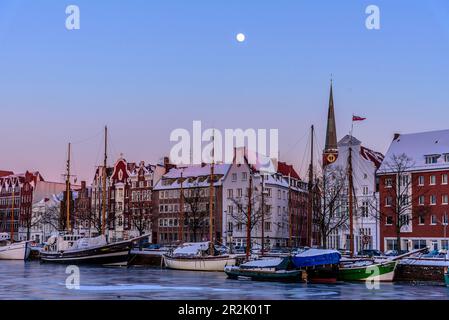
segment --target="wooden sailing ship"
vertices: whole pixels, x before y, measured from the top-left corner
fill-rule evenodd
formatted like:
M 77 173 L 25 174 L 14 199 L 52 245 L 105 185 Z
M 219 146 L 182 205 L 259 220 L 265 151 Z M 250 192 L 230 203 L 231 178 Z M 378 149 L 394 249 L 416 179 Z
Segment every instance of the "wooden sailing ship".
M 66 229 L 57 236 L 50 237 L 40 254 L 42 262 L 48 262 L 70 264 L 85 264 L 108 265 L 127 265 L 130 252 L 134 243 L 143 238 L 148 237 L 148 235 L 144 235 L 139 237 L 124 241 L 109 243 L 107 239 L 106 230 L 106 208 L 107 150 L 107 127 L 105 127 L 105 132 L 104 161 L 102 169 L 102 221 L 101 229 L 102 233 L 100 236 L 92 238 L 74 235 L 71 227 L 70 216 L 70 153 L 70 143 L 68 150 L 67 170 L 66 179 Z

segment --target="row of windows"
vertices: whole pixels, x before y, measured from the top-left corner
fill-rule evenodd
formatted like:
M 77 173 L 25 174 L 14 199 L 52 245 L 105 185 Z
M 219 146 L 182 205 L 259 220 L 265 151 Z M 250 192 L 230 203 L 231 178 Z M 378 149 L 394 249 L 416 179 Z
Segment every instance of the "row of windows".
M 409 186 L 409 176 L 407 175 L 403 175 L 400 179 L 400 186 L 405 187 Z M 442 185 L 448 185 L 449 181 L 448 174 L 441 174 L 440 179 Z M 435 175 L 430 175 L 428 181 L 430 186 L 431 185 L 437 185 L 437 176 Z M 385 187 L 390 188 L 393 186 L 393 179 L 391 178 L 386 178 L 385 181 Z M 425 186 L 425 176 L 419 176 L 418 179 L 418 185 L 421 186 Z
M 241 181 L 247 181 L 248 174 L 246 173 L 248 172 L 242 172 L 241 175 Z M 232 173 L 232 182 L 236 182 L 238 178 L 237 177 L 237 173 Z
M 151 190 L 145 190 L 141 191 L 132 191 L 131 198 L 133 202 L 140 201 L 150 201 L 151 199 Z
M 430 218 L 430 225 L 438 225 L 436 224 L 448 225 L 449 221 L 449 218 L 447 214 L 444 214 L 442 220 L 440 221 L 437 217 L 436 215 L 431 215 Z M 402 215 L 400 219 L 401 219 L 401 225 L 406 226 L 410 224 L 410 216 L 406 215 Z M 418 225 L 425 225 L 427 220 L 425 216 L 419 216 L 418 219 Z M 389 226 L 393 225 L 394 220 L 392 216 L 387 216 L 385 225 Z
M 199 188 L 183 189 L 184 197 L 184 198 L 203 197 L 208 197 L 209 195 L 209 187 L 205 187 L 207 188 Z M 162 190 L 164 191 L 159 191 L 159 199 L 179 199 L 180 197 L 181 191 L 179 190 Z

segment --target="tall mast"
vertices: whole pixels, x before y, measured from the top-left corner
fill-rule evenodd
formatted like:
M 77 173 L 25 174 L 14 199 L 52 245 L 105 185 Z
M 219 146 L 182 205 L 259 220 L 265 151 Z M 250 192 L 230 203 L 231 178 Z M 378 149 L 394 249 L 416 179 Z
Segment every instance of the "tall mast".
M 264 214 L 265 204 L 264 199 L 265 187 L 264 174 L 261 174 L 262 193 L 261 196 L 262 203 L 261 208 L 262 219 L 261 220 L 262 227 L 261 236 L 261 254 L 263 257 L 264 253 L 264 227 L 265 219 Z
M 102 234 L 105 235 L 106 229 L 106 189 L 107 169 L 107 126 L 105 126 L 104 143 L 104 157 L 103 170 L 102 191 Z
M 293 228 L 292 214 L 294 211 L 292 207 L 291 192 L 291 172 L 289 172 L 288 179 L 288 185 L 289 183 L 288 190 L 288 209 L 289 237 L 288 245 L 290 249 L 292 246 L 292 236 L 293 232 L 292 228 Z
M 250 168 L 249 184 L 248 195 L 247 220 L 247 224 L 246 222 L 247 227 L 246 246 L 246 259 L 249 260 L 251 247 L 251 221 L 252 201 L 251 202 L 252 194 L 252 173 Z
M 354 245 L 353 224 L 353 178 L 352 157 L 352 147 L 349 148 L 348 163 L 348 168 L 349 194 L 349 221 L 350 227 L 349 225 L 350 233 L 350 254 L 352 258 L 354 254 Z M 351 136 L 351 142 L 349 143 L 352 143 L 352 138 Z
M 314 125 L 312 125 L 311 128 L 311 149 L 310 151 L 311 155 L 309 168 L 309 172 L 308 195 L 308 209 L 307 228 L 307 232 L 308 246 L 311 247 L 313 243 L 312 238 L 312 230 L 313 208 L 313 199 L 314 201 L 313 192 L 313 181 L 314 177 L 313 172 L 314 164 L 313 160 L 314 148 Z
M 12 178 L 13 183 L 12 190 L 12 204 L 11 211 L 10 228 L 10 234 L 11 232 L 10 241 L 13 242 L 14 242 L 14 214 L 15 196 L 15 185 L 14 178 Z
M 180 200 L 180 215 L 178 221 L 179 224 L 178 229 L 178 240 L 182 243 L 183 236 L 184 214 L 184 199 L 183 180 L 183 172 L 181 172 Z
M 210 251 L 210 255 L 213 255 L 214 249 L 214 224 L 213 226 L 214 218 L 213 202 L 214 198 L 214 139 L 215 131 L 213 131 L 212 141 L 213 145 L 212 154 L 212 162 L 210 168 L 210 175 L 209 196 L 209 237 L 210 241 L 209 245 Z
M 70 215 L 70 171 L 71 151 L 71 143 L 69 143 L 68 146 L 68 150 L 67 167 L 66 186 L 66 227 L 68 232 L 72 231 L 71 230 Z

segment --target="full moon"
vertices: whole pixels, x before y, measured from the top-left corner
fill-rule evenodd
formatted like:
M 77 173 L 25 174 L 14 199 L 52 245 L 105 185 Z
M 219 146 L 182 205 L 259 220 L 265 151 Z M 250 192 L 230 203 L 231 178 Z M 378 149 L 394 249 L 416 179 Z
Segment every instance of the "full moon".
M 237 41 L 240 42 L 244 42 L 246 37 L 245 36 L 243 33 L 238 33 L 236 36 Z

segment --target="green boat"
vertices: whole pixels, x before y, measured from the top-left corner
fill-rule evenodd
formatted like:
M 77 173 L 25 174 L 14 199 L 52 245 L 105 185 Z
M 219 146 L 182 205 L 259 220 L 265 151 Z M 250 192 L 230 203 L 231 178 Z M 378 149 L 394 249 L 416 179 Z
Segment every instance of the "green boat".
M 386 282 L 392 282 L 393 280 L 395 271 L 398 261 L 388 261 L 380 263 L 376 263 L 371 261 L 360 261 L 358 262 L 352 262 L 348 264 L 343 264 L 339 269 L 338 276 L 338 280 L 345 281 L 357 281 L 376 280 Z
M 271 281 L 294 282 L 302 281 L 303 270 L 294 270 L 289 256 L 285 258 L 264 259 L 251 261 L 238 266 L 226 266 L 224 271 L 230 279 L 250 279 L 254 281 Z

